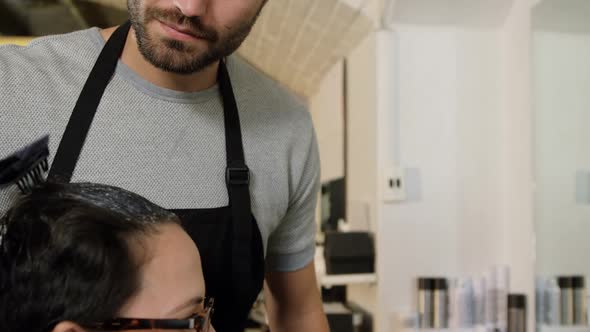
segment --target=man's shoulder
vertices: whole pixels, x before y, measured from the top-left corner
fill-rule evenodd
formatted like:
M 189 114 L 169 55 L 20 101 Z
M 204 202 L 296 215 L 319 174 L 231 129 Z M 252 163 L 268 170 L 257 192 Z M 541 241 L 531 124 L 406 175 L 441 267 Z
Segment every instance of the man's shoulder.
M 89 29 L 81 30 L 63 34 L 51 35 L 35 38 L 30 41 L 27 45 L 23 46 L 9 44 L 0 46 L 0 53 L 3 59 L 11 55 L 37 55 L 40 57 L 45 57 L 49 54 L 77 53 L 82 48 L 86 48 L 96 43 L 94 35 L 98 33 L 98 28 L 91 28 Z
M 82 30 L 66 34 L 46 36 L 33 39 L 27 46 L 7 45 L 0 46 L 0 74 L 16 76 L 30 74 L 34 72 L 42 72 L 47 73 L 53 70 L 67 71 L 75 71 L 81 66 L 86 67 L 98 53 L 100 49 L 92 38 L 92 34 L 96 32 L 96 27 L 92 29 Z
M 229 70 L 232 76 L 232 80 L 236 83 L 235 89 L 239 97 L 256 108 L 260 111 L 268 111 L 273 113 L 274 117 L 285 117 L 294 120 L 306 121 L 310 120 L 310 116 L 304 100 L 259 70 L 239 56 L 235 55 L 230 57 L 229 66 Z

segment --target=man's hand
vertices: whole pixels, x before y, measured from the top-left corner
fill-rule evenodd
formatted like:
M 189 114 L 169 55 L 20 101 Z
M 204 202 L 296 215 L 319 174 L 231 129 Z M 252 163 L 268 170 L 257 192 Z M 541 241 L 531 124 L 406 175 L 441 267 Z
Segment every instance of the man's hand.
M 266 273 L 266 280 L 264 288 L 265 301 L 270 323 L 271 331 L 276 332 L 299 332 L 304 331 L 325 332 L 329 332 L 329 329 L 316 279 L 314 263 L 312 262 L 301 270 L 290 272 L 280 272 L 272 271 Z

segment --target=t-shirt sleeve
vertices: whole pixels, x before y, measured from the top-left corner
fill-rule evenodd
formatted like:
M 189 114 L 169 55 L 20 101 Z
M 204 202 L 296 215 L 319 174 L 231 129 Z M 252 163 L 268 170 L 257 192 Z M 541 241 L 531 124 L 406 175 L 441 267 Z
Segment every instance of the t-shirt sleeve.
M 290 168 L 294 185 L 290 191 L 289 209 L 277 228 L 270 234 L 267 255 L 267 269 L 273 271 L 279 271 L 283 272 L 296 271 L 306 266 L 313 261 L 315 250 L 316 220 L 315 212 L 320 184 L 320 162 L 317 141 L 310 119 L 309 134 L 300 136 L 300 147 L 293 150 Z

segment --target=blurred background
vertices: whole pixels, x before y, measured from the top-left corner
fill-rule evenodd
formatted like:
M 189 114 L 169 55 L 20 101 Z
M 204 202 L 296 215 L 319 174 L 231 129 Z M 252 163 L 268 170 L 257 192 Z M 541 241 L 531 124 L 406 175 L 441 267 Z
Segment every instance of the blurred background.
M 0 32 L 4 35 L 29 36 L 39 36 L 64 33 L 93 26 L 99 26 L 104 27 L 117 25 L 127 17 L 126 8 L 121 6 L 125 1 L 93 0 L 86 1 L 72 0 L 1 0 L 0 5 L 0 12 L 2 16 L 0 23 Z
M 590 59 L 590 0 L 270 0 L 251 35 L 237 53 L 307 103 L 317 132 L 322 164 L 322 191 L 318 200 L 317 275 L 333 331 L 386 331 L 447 330 L 519 332 L 589 332 L 586 279 L 590 276 Z M 126 19 L 125 0 L 0 0 L 0 43 L 26 43 L 33 37 L 67 32 L 94 26 L 105 27 L 119 24 Z M 263 308 L 259 305 L 251 314 L 259 329 L 265 330 Z

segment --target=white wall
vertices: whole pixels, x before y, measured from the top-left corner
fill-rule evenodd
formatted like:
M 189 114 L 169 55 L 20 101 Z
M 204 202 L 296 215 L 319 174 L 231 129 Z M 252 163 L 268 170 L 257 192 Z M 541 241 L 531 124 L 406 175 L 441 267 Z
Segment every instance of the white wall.
M 357 211 L 351 211 L 352 206 L 368 206 L 371 222 L 370 229 L 376 230 L 377 190 L 377 116 L 375 111 L 377 102 L 376 85 L 375 47 L 376 47 L 375 35 L 371 34 L 348 58 L 348 105 L 349 109 L 348 118 L 348 143 L 349 151 L 348 158 L 349 176 L 347 184 L 348 203 L 349 201 L 347 215 L 356 215 Z
M 534 262 L 535 250 L 534 245 L 533 196 L 532 118 L 531 79 L 531 44 L 532 32 L 531 11 L 538 0 L 517 0 L 501 29 L 501 67 L 500 71 L 502 92 L 500 110 L 502 119 L 501 124 L 501 175 L 500 179 L 502 186 L 501 196 L 502 202 L 501 210 L 503 226 L 503 261 L 511 266 L 511 291 L 526 294 L 529 304 L 527 308 L 529 332 L 534 329 Z
M 590 265 L 585 261 L 580 259 L 583 254 L 590 252 L 590 204 L 581 204 L 576 202 L 576 172 L 583 170 L 590 173 L 590 71 L 590 34 L 572 34 L 545 32 L 536 32 L 534 40 L 534 91 L 536 126 L 536 176 L 537 192 L 536 196 L 537 270 L 541 275 L 583 274 L 590 277 Z
M 348 96 L 348 139 L 349 152 L 348 157 L 349 177 L 347 181 L 347 213 L 351 226 L 357 230 L 372 231 L 377 230 L 376 212 L 377 208 L 376 191 L 376 156 L 377 146 L 375 105 L 376 101 L 375 72 L 374 60 L 375 54 L 375 36 L 371 35 L 353 51 L 348 60 L 349 91 Z M 343 96 L 343 62 L 338 62 L 323 80 L 317 93 L 308 101 L 318 139 L 322 171 L 322 181 L 327 181 L 344 176 L 344 157 L 343 148 L 344 142 L 343 111 L 344 103 Z M 366 308 L 377 316 L 378 311 L 377 300 L 377 289 L 375 285 L 350 285 L 348 289 L 348 299 Z
M 490 265 L 501 262 L 501 243 L 499 180 L 500 126 L 499 103 L 501 92 L 499 82 L 499 33 L 494 31 L 479 31 L 437 26 L 428 27 L 404 25 L 395 27 L 396 35 L 390 34 L 397 48 L 399 83 L 398 101 L 392 100 L 391 109 L 379 110 L 386 113 L 399 112 L 399 135 L 392 135 L 400 143 L 383 144 L 380 154 L 391 157 L 382 160 L 397 162 L 404 168 L 419 169 L 421 197 L 417 200 L 382 205 L 379 229 L 380 237 L 379 248 L 382 271 L 379 285 L 384 315 L 390 315 L 395 312 L 407 313 L 415 310 L 415 277 L 420 276 L 442 276 L 479 275 L 487 271 Z M 390 331 L 386 318 L 380 325 L 380 331 Z M 399 145 L 399 160 L 393 160 L 396 153 L 390 150 Z M 380 91 L 386 97 L 391 91 Z
M 348 138 L 347 136 L 349 150 L 348 157 L 347 202 L 347 216 L 365 216 L 369 221 L 368 229 L 377 233 L 377 213 L 378 209 L 377 196 L 377 122 L 376 105 L 377 101 L 376 88 L 376 72 L 377 68 L 375 64 L 376 48 L 376 34 L 371 34 L 348 56 Z M 376 296 L 381 286 L 381 274 L 378 272 L 378 287 L 361 285 L 349 287 L 349 297 L 370 310 L 374 315 L 375 322 L 379 322 L 381 308 Z M 387 253 L 377 252 L 378 257 Z M 377 263 L 376 269 L 381 268 Z M 377 246 L 380 241 L 377 237 Z M 349 221 L 356 223 L 353 219 Z
M 535 1 L 519 0 L 511 7 L 510 12 L 500 26 L 489 30 L 443 26 L 397 26 L 394 41 L 397 51 L 392 58 L 397 58 L 398 92 L 392 99 L 389 85 L 379 86 L 378 99 L 390 99 L 391 107 L 377 110 L 380 118 L 393 120 L 390 129 L 400 132 L 389 136 L 378 152 L 381 162 L 393 161 L 403 167 L 419 169 L 421 198 L 382 206 L 379 210 L 380 263 L 379 305 L 386 317 L 415 311 L 414 279 L 419 275 L 440 275 L 447 276 L 478 275 L 486 272 L 493 264 L 507 264 L 511 270 L 511 292 L 528 294 L 529 303 L 533 303 L 534 257 L 532 135 L 531 66 L 531 8 Z M 381 319 L 378 331 L 392 331 L 391 319 Z M 534 328 L 533 306 L 529 305 L 529 330 Z M 399 112 L 397 125 L 391 114 L 393 108 Z M 390 151 L 399 145 L 398 158 Z M 378 73 L 388 70 L 380 67 Z
M 321 165 L 321 181 L 323 182 L 335 179 L 344 176 L 344 132 L 343 75 L 342 62 L 338 62 L 323 79 L 316 94 L 309 101 L 309 108 L 314 124 L 316 131 L 320 155 Z
M 407 314 L 415 310 L 414 279 L 419 275 L 457 276 L 483 274 L 492 264 L 509 264 L 512 274 L 511 291 L 527 293 L 530 304 L 534 302 L 533 293 L 534 269 L 532 180 L 533 176 L 532 154 L 531 45 L 531 8 L 536 0 L 518 0 L 511 6 L 508 16 L 495 28 L 484 29 L 446 26 L 400 25 L 395 27 L 396 34 L 378 32 L 368 38 L 349 57 L 349 143 L 348 214 L 354 215 L 350 207 L 366 204 L 372 229 L 377 233 L 377 287 L 353 287 L 350 292 L 376 313 L 376 332 L 397 331 L 392 322 L 394 313 Z M 394 164 L 419 170 L 419 198 L 397 203 L 385 203 L 380 200 L 381 170 Z M 529 329 L 533 329 L 533 306 L 529 305 Z

